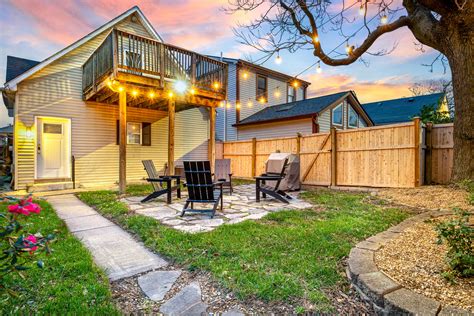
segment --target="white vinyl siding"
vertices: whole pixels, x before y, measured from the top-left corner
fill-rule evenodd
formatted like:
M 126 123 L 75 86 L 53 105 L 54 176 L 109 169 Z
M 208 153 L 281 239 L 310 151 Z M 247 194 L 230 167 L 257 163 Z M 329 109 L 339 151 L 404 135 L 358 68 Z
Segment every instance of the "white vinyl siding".
M 263 107 L 286 103 L 286 89 L 287 85 L 286 81 L 277 80 L 271 77 L 267 77 L 268 83 L 268 102 L 264 104 L 259 103 L 256 99 L 256 73 L 254 72 L 248 71 L 248 78 L 244 79 L 242 76 L 239 78 L 240 88 L 240 98 L 241 104 L 240 119 L 242 120 L 247 117 L 263 109 Z M 281 92 L 278 96 L 274 94 L 277 89 Z M 252 102 L 252 107 L 248 107 L 248 101 Z
M 319 131 L 322 132 L 327 132 L 330 130 L 331 124 L 331 111 L 328 109 L 324 111 L 318 116 Z
M 25 189 L 34 183 L 35 159 L 35 137 L 26 138 L 27 127 L 35 132 L 34 120 L 38 116 L 71 118 L 72 155 L 76 157 L 76 182 L 78 186 L 114 185 L 118 180 L 119 151 L 116 144 L 118 112 L 117 106 L 82 101 L 82 66 L 107 35 L 107 30 L 93 39 L 62 57 L 18 85 L 15 124 L 15 145 L 16 151 L 15 160 L 17 168 L 16 189 Z M 167 160 L 168 142 L 168 120 L 166 112 L 128 107 L 127 111 L 128 121 L 135 122 L 151 122 L 151 146 L 129 146 L 127 152 L 127 181 L 132 182 L 140 180 L 146 176 L 141 161 L 145 159 L 153 159 L 158 170 L 162 169 Z M 176 160 L 192 152 L 197 152 L 189 156 L 207 159 L 207 150 L 202 150 L 203 144 L 207 144 L 208 136 L 208 125 L 207 116 L 202 114 L 200 109 L 192 109 L 176 113 Z M 118 28 L 141 36 L 152 37 L 141 24 L 132 22 L 128 19 L 119 23 Z M 186 136 L 186 144 L 181 140 Z
M 246 126 L 239 127 L 238 132 L 238 140 L 243 140 L 255 138 L 259 139 L 268 138 L 286 137 L 295 136 L 298 132 L 304 135 L 308 135 L 312 134 L 312 123 L 310 118 L 307 119 L 283 121 L 278 122 L 255 125 L 244 127 Z

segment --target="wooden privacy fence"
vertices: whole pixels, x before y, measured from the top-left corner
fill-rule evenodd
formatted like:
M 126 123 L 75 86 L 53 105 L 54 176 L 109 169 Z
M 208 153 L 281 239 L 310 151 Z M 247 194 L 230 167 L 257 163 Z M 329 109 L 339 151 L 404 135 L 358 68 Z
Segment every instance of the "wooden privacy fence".
M 453 136 L 454 126 L 452 123 L 446 124 L 440 124 L 434 125 L 430 123 L 427 123 L 426 128 L 426 140 L 425 167 L 426 165 L 425 174 L 425 182 L 428 184 L 432 183 L 439 184 L 444 184 L 450 182 L 453 164 L 453 153 L 454 141 Z
M 231 159 L 233 175 L 237 177 L 250 178 L 265 171 L 265 162 L 270 153 L 278 151 L 298 154 L 300 158 L 302 183 L 307 185 L 340 186 L 395 187 L 414 187 L 422 184 L 424 177 L 424 169 L 431 171 L 433 182 L 444 183 L 449 181 L 450 171 L 445 170 L 444 164 L 450 164 L 449 155 L 443 151 L 449 150 L 449 131 L 445 130 L 450 126 L 433 126 L 431 130 L 425 133 L 419 119 L 415 119 L 413 122 L 400 124 L 357 129 L 343 130 L 331 129 L 331 133 L 321 133 L 305 136 L 268 139 L 254 139 L 242 141 L 224 142 L 223 147 L 222 157 Z M 430 166 L 425 166 L 424 155 L 425 148 L 427 157 L 431 158 Z M 425 146 L 425 135 L 430 135 L 430 147 Z

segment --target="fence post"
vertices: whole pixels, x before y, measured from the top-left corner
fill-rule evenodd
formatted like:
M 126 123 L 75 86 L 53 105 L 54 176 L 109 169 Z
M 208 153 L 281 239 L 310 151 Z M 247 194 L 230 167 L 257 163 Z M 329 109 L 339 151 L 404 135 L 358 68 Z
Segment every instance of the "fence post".
M 252 138 L 252 177 L 255 177 L 256 175 L 256 145 L 257 141 L 256 138 Z
M 297 133 L 297 135 L 296 142 L 297 140 L 296 147 L 296 153 L 298 156 L 298 157 L 300 156 L 301 148 L 301 141 L 302 135 L 299 133 Z
M 425 157 L 425 180 L 426 184 L 431 184 L 432 180 L 432 133 L 433 123 L 431 122 L 427 122 L 426 125 L 425 142 L 426 146 Z
M 414 149 L 415 147 L 414 154 L 415 171 L 414 178 L 414 186 L 416 187 L 420 186 L 420 135 L 421 121 L 420 117 L 416 117 L 413 119 L 414 123 Z
M 331 145 L 331 186 L 336 186 L 337 184 L 337 138 L 336 140 L 337 131 L 335 127 L 331 127 L 330 131 Z

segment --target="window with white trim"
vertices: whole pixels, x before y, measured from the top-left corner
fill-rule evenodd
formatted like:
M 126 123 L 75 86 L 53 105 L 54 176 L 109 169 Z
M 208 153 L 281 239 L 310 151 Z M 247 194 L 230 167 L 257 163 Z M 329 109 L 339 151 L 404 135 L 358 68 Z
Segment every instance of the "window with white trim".
M 349 127 L 353 127 L 354 128 L 358 127 L 358 115 L 356 111 L 351 107 L 349 107 L 348 123 Z
M 332 112 L 332 124 L 337 125 L 342 125 L 343 121 L 343 109 L 342 102 L 341 104 L 335 107 Z
M 141 123 L 127 122 L 127 144 L 133 144 L 140 145 L 142 141 L 142 125 Z
M 287 101 L 288 103 L 296 101 L 296 90 L 294 86 L 290 85 L 288 87 L 288 96 Z

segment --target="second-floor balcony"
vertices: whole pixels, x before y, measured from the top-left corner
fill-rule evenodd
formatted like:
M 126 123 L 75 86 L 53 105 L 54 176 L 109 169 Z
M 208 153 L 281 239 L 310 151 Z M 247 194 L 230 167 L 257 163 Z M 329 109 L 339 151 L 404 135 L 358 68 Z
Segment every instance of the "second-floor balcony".
M 206 56 L 152 39 L 131 34 L 121 30 L 114 29 L 83 65 L 83 100 L 111 103 L 116 101 L 117 97 L 107 91 L 106 83 L 115 82 L 125 85 L 134 86 L 140 89 L 161 92 L 165 95 L 168 91 L 172 91 L 179 81 L 183 93 L 191 93 L 195 96 L 211 100 L 222 100 L 226 99 L 227 77 L 227 64 Z

